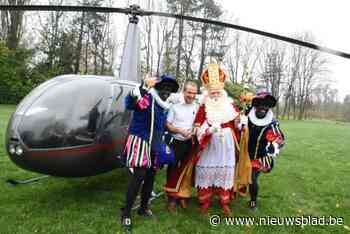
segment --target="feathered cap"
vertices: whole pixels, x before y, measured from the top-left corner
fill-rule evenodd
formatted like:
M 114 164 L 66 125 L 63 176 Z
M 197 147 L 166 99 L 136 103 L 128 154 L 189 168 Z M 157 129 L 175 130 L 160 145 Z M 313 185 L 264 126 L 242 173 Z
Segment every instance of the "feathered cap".
M 252 106 L 258 107 L 256 106 L 266 106 L 270 108 L 271 108 L 275 107 L 277 102 L 276 98 L 269 93 L 270 92 L 264 91 L 260 91 L 262 92 L 258 92 L 256 96 L 253 98 L 252 102 Z
M 173 76 L 169 75 L 163 74 L 155 85 L 155 89 L 159 90 L 163 88 L 161 87 L 164 85 L 168 85 L 170 86 L 172 90 L 171 92 L 176 93 L 178 91 L 179 87 L 179 86 L 176 80 Z

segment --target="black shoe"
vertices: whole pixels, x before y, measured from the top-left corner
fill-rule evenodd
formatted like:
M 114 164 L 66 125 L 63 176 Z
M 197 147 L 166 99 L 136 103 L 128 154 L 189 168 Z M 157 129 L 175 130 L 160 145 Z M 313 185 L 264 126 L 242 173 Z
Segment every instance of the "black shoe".
M 121 220 L 121 224 L 125 232 L 131 232 L 132 228 L 131 217 L 124 216 L 126 217 L 122 217 Z
M 139 210 L 138 208 L 137 214 L 141 216 L 148 217 L 153 217 L 153 212 L 149 209 L 144 209 L 140 208 Z
M 250 201 L 249 204 L 250 209 L 254 211 L 257 209 L 257 202 L 255 201 Z

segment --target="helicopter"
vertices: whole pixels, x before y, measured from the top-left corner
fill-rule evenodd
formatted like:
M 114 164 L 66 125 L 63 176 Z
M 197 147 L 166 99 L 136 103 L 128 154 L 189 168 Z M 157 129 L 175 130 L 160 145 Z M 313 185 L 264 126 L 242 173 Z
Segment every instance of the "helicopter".
M 84 6 L 27 5 L 0 5 L 0 10 L 15 11 L 66 11 L 85 12 L 89 11 L 105 13 L 121 13 L 129 16 L 129 22 L 120 73 L 120 79 L 110 76 L 78 75 L 64 75 L 53 78 L 43 83 L 28 94 L 20 103 L 10 119 L 5 137 L 7 153 L 12 161 L 21 168 L 42 174 L 63 177 L 79 177 L 90 176 L 109 171 L 122 166 L 120 156 L 122 152 L 128 129 L 128 124 L 132 113 L 125 108 L 123 101 L 126 95 L 141 82 L 138 73 L 137 74 L 139 62 L 133 63 L 131 59 L 138 56 L 137 40 L 138 36 L 137 22 L 140 16 L 154 16 L 167 17 L 221 26 L 252 33 L 279 40 L 350 59 L 350 54 L 296 39 L 234 24 L 213 20 L 177 14 L 143 10 L 137 5 L 132 5 L 127 8 L 119 8 Z

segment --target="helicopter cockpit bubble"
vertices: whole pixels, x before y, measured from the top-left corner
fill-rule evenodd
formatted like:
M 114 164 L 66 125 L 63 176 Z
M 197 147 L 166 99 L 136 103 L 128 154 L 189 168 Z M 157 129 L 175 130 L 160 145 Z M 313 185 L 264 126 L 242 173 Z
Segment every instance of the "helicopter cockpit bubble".
M 127 125 L 131 113 L 125 109 L 123 101 L 126 94 L 136 85 L 132 82 L 118 81 L 113 77 L 103 76 L 73 75 L 64 75 L 48 80 L 33 90 L 19 105 L 9 122 L 6 137 L 6 147 L 11 160 L 19 166 L 28 170 L 50 175 L 68 177 L 92 176 L 121 166 L 119 156 L 122 150 L 127 132 Z
M 93 142 L 99 123 L 102 119 L 106 108 L 106 97 L 111 96 L 110 91 L 109 84 L 96 79 L 78 79 L 67 82 L 61 82 L 55 85 L 55 88 L 46 90 L 41 96 L 32 102 L 23 113 L 22 120 L 18 125 L 18 129 L 19 136 L 26 146 L 30 148 L 39 148 L 64 147 L 88 144 Z

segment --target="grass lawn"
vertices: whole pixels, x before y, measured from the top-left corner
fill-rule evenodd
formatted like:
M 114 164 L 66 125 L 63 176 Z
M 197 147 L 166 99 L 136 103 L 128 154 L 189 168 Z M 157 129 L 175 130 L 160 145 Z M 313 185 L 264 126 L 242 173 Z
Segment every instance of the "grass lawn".
M 222 215 L 222 210 L 215 202 L 209 211 L 209 215 L 199 214 L 196 200 L 192 199 L 189 209 L 185 211 L 178 209 L 176 213 L 169 214 L 165 208 L 165 200 L 164 196 L 153 202 L 152 209 L 156 215 L 155 219 L 144 220 L 134 215 L 134 233 L 350 233 L 350 124 L 337 123 L 329 121 L 282 121 L 281 126 L 286 136 L 286 145 L 279 157 L 272 173 L 260 176 L 260 199 L 258 211 L 252 212 L 247 209 L 247 199 L 243 198 L 233 201 L 231 207 L 235 217 L 278 217 L 325 216 L 342 217 L 345 224 L 332 226 L 292 226 L 282 225 L 272 226 L 242 225 L 228 226 L 223 223 L 213 228 L 209 223 L 209 216 L 215 214 Z M 4 147 L 4 135 L 10 114 L 15 110 L 15 106 L 0 105 L 0 234 L 31 233 L 43 233 L 72 234 L 121 233 L 119 218 L 120 213 L 119 208 L 123 205 L 127 179 L 127 174 L 124 169 L 115 170 L 108 173 L 93 177 L 68 179 L 52 177 L 32 184 L 15 186 L 10 185 L 5 182 L 7 178 L 23 179 L 38 176 L 38 174 L 25 171 L 15 166 L 6 155 Z M 157 176 L 156 191 L 160 191 L 164 182 L 165 174 L 163 170 Z

